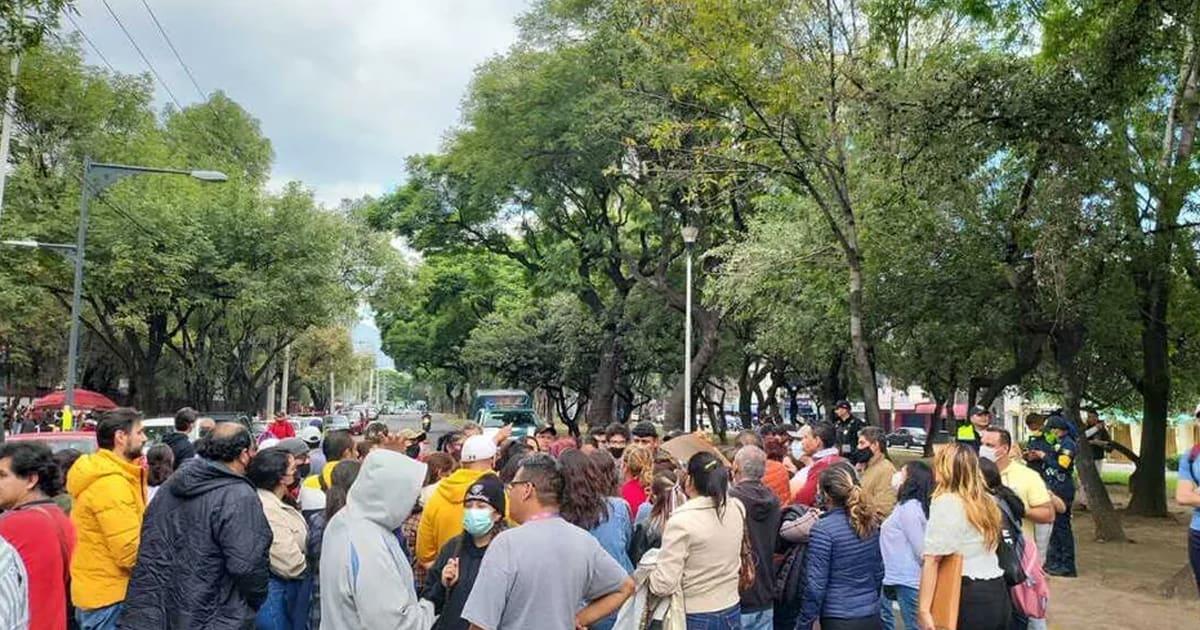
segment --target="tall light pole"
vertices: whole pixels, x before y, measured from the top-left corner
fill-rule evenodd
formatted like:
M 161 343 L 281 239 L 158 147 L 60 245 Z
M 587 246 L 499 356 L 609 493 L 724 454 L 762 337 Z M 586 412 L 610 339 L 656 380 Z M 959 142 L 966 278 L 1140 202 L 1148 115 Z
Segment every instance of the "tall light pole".
M 699 229 L 695 226 L 689 225 L 683 227 L 681 231 L 686 251 L 686 274 L 685 345 L 684 386 L 684 430 L 689 434 L 692 430 L 692 407 L 693 403 L 691 363 L 692 357 L 692 262 L 694 245 L 698 237 Z
M 204 182 L 224 182 L 229 178 L 222 172 L 206 170 L 185 170 L 101 163 L 93 163 L 90 157 L 85 157 L 80 214 L 74 260 L 74 273 L 70 331 L 65 392 L 65 406 L 73 411 L 78 353 L 82 287 L 88 217 L 89 200 L 120 180 L 132 176 L 146 174 L 162 174 L 185 175 Z

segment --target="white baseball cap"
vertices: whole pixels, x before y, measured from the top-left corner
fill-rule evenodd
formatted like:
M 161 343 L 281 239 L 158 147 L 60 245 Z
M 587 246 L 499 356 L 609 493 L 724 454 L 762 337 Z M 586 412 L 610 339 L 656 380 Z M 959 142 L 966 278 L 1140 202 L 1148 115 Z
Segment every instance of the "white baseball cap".
M 307 426 L 302 429 L 299 434 L 298 437 L 305 442 L 308 446 L 313 447 L 317 446 L 321 440 L 321 431 L 317 427 L 311 426 Z
M 497 452 L 496 445 L 490 437 L 479 435 L 468 437 L 463 444 L 461 455 L 461 462 L 467 463 L 485 460 L 494 458 Z

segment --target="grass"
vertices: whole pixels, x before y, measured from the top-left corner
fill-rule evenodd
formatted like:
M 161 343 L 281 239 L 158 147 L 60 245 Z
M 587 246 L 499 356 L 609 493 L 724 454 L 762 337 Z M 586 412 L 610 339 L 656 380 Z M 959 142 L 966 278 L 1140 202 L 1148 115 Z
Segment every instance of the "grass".
M 1124 487 L 1128 487 L 1131 471 L 1106 471 L 1102 473 L 1102 479 L 1106 485 L 1118 485 Z M 1166 474 L 1166 488 L 1169 496 L 1174 496 L 1177 483 L 1177 473 L 1168 471 Z

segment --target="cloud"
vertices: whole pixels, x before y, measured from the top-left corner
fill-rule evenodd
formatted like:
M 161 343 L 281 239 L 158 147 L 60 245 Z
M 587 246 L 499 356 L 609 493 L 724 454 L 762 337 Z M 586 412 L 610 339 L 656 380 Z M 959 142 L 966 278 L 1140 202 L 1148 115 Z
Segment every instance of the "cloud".
M 205 2 L 154 3 L 155 12 L 204 91 L 223 90 L 260 120 L 264 134 L 272 140 L 276 155 L 274 184 L 297 178 L 315 190 L 319 201 L 334 204 L 342 198 L 384 193 L 403 179 L 403 161 L 409 154 L 436 151 L 446 130 L 459 120 L 459 104 L 477 64 L 505 50 L 516 40 L 515 17 L 527 7 L 527 0 L 342 0 L 209 0 Z M 200 97 L 162 38 L 140 0 L 108 0 L 114 10 L 183 105 L 198 101 Z M 81 0 L 77 22 L 119 72 L 146 73 L 146 67 L 99 0 Z M 167 93 L 158 86 L 158 102 L 169 103 Z M 100 59 L 89 50 L 89 61 L 100 65 Z

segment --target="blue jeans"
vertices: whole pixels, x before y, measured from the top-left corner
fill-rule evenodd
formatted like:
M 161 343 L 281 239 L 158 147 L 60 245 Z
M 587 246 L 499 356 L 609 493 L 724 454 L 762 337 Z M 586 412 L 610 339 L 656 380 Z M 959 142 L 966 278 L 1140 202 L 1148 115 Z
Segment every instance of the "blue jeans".
M 896 600 L 900 606 L 904 630 L 916 630 L 918 627 L 917 623 L 918 601 L 919 592 L 917 588 L 897 585 L 889 588 L 895 588 Z M 886 597 L 881 597 L 881 616 L 884 630 L 895 630 L 895 619 L 892 606 L 893 602 Z
M 721 611 L 702 613 L 686 613 L 686 630 L 740 630 L 741 626 L 740 604 Z
M 76 614 L 81 630 L 116 630 L 119 619 L 123 609 L 123 601 L 103 608 L 91 609 L 76 608 Z
M 255 621 L 255 630 L 292 630 L 296 625 L 293 621 L 293 608 L 303 580 L 285 580 L 273 576 L 269 579 L 267 597 L 259 609 Z M 301 622 L 308 622 L 305 617 Z
M 772 608 L 767 609 L 755 612 L 743 613 L 740 616 L 742 630 L 773 630 L 773 624 L 774 612 Z

